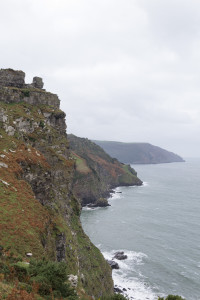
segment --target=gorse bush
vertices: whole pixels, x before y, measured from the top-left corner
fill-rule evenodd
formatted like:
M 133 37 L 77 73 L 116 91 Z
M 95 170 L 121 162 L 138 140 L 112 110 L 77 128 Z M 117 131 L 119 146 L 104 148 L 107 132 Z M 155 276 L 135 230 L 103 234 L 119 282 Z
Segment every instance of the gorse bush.
M 21 258 L 14 257 L 7 252 L 2 250 L 2 254 L 0 257 L 0 279 L 6 283 L 10 283 L 13 287 L 12 292 L 7 294 L 9 300 L 19 299 L 23 300 L 24 299 L 36 299 L 33 295 L 39 294 L 44 299 L 58 299 L 77 300 L 79 299 L 74 289 L 70 285 L 67 281 L 68 280 L 67 267 L 66 263 L 62 262 L 55 262 L 44 260 L 31 260 L 29 265 L 25 262 L 20 262 Z M 0 299 L 1 297 L 1 291 L 0 293 Z
M 56 262 L 49 261 L 43 260 L 38 261 L 33 259 L 30 263 L 28 271 L 32 282 L 37 283 L 39 288 L 38 290 L 39 294 L 43 296 L 52 294 L 52 293 L 57 297 L 67 297 L 71 296 L 71 299 L 78 299 L 74 290 L 70 287 L 69 283 L 66 283 L 68 275 L 67 276 L 66 268 L 66 264 L 61 262 L 60 263 Z

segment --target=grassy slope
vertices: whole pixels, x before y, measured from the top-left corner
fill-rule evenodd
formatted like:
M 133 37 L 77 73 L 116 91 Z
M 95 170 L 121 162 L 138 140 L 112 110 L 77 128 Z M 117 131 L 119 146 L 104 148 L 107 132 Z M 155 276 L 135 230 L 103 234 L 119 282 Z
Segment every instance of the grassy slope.
M 27 252 L 33 252 L 35 256 L 40 256 L 44 255 L 44 250 L 41 243 L 37 243 L 41 235 L 45 233 L 45 228 L 49 221 L 49 216 L 48 212 L 35 198 L 32 190 L 29 184 L 20 178 L 22 171 L 20 164 L 26 161 L 30 166 L 33 164 L 39 164 L 45 169 L 49 167 L 42 154 L 37 151 L 30 146 L 27 148 L 23 142 L 21 142 L 13 137 L 9 137 L 2 129 L 0 132 L 1 137 L 0 140 L 0 162 L 6 165 L 7 167 L 0 167 L 0 197 L 1 213 L 0 236 L 1 244 L 5 247 L 11 246 L 12 250 L 20 254 L 24 254 Z

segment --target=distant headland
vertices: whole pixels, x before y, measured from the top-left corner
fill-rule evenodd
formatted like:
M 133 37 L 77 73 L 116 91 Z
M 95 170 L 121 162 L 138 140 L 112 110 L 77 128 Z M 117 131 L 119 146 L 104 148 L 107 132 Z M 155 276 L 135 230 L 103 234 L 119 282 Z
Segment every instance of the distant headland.
M 111 156 L 117 158 L 120 162 L 132 164 L 154 164 L 165 163 L 180 162 L 184 162 L 183 158 L 176 154 L 168 151 L 157 146 L 152 145 L 148 143 L 127 143 L 112 141 L 102 141 L 94 140 L 94 142 L 101 147 Z

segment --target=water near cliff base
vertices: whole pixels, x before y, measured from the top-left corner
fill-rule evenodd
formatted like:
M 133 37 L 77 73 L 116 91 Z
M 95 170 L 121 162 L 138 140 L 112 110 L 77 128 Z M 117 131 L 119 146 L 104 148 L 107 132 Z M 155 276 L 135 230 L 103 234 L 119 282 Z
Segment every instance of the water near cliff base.
M 145 183 L 140 187 L 125 187 L 117 188 L 116 192 L 110 200 L 111 207 L 93 209 L 83 209 L 81 219 L 85 231 L 89 236 L 94 244 L 99 248 L 107 259 L 111 259 L 116 251 L 123 250 L 128 256 L 128 260 L 118 261 L 120 270 L 113 270 L 113 277 L 115 285 L 122 289 L 131 299 L 140 300 L 148 299 L 153 300 L 169 294 L 178 294 L 189 300 L 200 300 L 200 294 L 200 181 L 200 159 L 191 159 L 184 163 L 178 163 L 154 165 L 140 165 L 134 166 L 139 176 Z

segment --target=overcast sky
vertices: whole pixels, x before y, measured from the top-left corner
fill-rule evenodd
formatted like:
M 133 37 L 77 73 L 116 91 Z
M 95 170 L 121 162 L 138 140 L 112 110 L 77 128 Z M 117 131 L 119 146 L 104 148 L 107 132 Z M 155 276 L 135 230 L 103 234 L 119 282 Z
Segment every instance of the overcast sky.
M 61 100 L 61 108 L 65 111 L 68 129 L 68 133 L 73 133 L 79 136 L 92 139 L 111 140 L 129 142 L 148 142 L 174 152 L 183 156 L 200 156 L 200 0 L 16 0 L 1 0 L 0 5 L 1 16 L 0 21 L 0 68 L 7 68 L 20 69 L 26 72 L 26 81 L 31 83 L 33 75 L 43 77 L 46 89 L 57 94 Z

